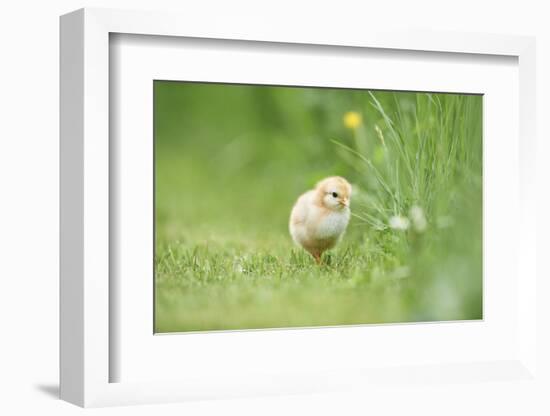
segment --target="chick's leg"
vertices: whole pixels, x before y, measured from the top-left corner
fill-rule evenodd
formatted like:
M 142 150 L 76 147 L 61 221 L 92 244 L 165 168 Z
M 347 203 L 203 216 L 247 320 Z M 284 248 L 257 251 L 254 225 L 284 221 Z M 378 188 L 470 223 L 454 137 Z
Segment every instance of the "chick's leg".
M 320 265 L 322 263 L 321 258 L 321 253 L 317 251 L 316 251 L 311 252 L 311 253 L 315 260 L 318 265 Z

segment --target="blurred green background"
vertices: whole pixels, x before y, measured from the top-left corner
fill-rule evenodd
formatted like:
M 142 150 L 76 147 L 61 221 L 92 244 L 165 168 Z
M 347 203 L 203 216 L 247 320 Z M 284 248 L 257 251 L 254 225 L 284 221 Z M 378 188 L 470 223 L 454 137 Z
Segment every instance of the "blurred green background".
M 155 255 L 155 332 L 161 332 L 473 319 L 482 319 L 482 96 L 472 95 L 414 93 L 318 88 L 279 87 L 154 81 L 156 250 Z M 300 194 L 313 187 L 318 180 L 331 175 L 345 176 L 353 185 L 352 220 L 342 242 L 324 257 L 324 265 L 318 267 L 310 256 L 293 244 L 288 232 L 288 219 L 292 205 Z

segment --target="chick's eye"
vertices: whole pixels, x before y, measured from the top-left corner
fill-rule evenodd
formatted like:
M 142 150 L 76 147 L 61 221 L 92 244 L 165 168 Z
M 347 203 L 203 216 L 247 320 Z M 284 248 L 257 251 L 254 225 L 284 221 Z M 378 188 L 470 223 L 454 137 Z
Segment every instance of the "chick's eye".
M 332 196 L 335 198 L 339 197 L 338 196 L 338 193 L 336 192 L 332 192 Z

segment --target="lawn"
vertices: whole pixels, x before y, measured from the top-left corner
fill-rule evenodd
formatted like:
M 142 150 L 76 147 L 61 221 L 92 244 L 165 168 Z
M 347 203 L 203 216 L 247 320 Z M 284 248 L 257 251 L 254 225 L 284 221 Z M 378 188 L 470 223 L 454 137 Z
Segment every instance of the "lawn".
M 155 331 L 170 332 L 425 321 L 482 319 L 482 96 L 468 95 L 207 84 L 155 81 Z M 287 229 L 291 207 L 300 194 L 313 187 L 318 180 L 331 175 L 345 176 L 353 186 L 352 219 L 341 244 L 324 256 L 324 264 L 319 267 L 309 255 L 293 244 Z

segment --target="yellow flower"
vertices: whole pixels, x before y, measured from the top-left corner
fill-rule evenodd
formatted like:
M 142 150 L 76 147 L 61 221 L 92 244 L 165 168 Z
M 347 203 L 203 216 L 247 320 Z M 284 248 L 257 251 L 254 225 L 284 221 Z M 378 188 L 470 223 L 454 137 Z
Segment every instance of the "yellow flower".
M 346 128 L 351 129 L 356 129 L 360 126 L 362 122 L 362 118 L 360 114 L 357 112 L 353 111 L 349 111 L 344 114 L 343 118 L 343 122 Z

